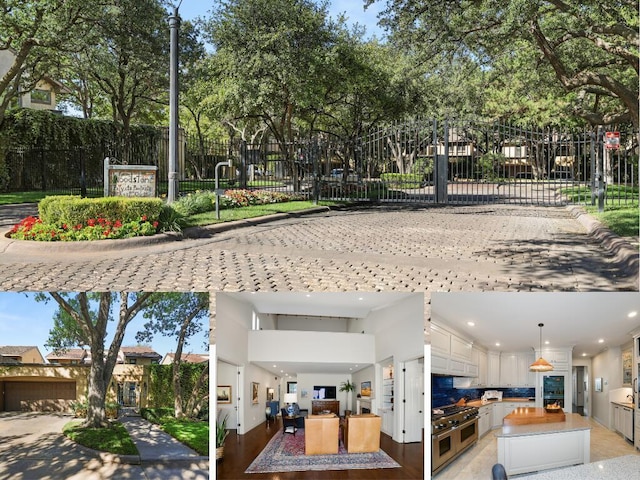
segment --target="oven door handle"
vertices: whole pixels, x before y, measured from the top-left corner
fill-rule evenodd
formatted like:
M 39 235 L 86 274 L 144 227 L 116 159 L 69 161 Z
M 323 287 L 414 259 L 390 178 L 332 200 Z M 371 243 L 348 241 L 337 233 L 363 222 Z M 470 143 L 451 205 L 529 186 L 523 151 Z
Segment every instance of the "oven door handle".
M 475 417 L 474 418 L 466 422 L 455 427 L 455 428 L 459 429 L 464 428 L 476 422 L 478 419 L 479 418 Z
M 452 434 L 451 433 L 458 427 L 454 427 L 449 430 L 441 434 L 437 435 L 433 435 L 434 438 L 439 441 L 440 439 Z

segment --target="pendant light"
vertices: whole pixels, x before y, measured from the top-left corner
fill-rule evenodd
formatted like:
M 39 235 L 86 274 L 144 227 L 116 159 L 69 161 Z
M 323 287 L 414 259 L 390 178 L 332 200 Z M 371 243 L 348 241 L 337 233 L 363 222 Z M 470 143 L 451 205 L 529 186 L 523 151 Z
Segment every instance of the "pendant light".
M 538 326 L 540 329 L 540 357 L 529 367 L 530 371 L 541 372 L 546 372 L 551 371 L 555 368 L 542 357 L 542 328 L 544 325 L 543 323 L 539 323 Z

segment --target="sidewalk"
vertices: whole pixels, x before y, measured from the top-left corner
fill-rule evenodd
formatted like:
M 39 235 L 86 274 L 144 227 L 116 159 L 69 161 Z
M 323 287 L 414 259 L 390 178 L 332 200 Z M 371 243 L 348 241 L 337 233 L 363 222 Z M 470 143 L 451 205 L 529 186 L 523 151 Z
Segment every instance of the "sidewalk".
M 173 465 L 182 464 L 197 464 L 203 469 L 208 469 L 209 458 L 200 455 L 196 452 L 178 441 L 155 425 L 139 416 L 122 416 L 120 420 L 127 430 L 139 451 L 141 465 L 156 463 L 164 463 Z

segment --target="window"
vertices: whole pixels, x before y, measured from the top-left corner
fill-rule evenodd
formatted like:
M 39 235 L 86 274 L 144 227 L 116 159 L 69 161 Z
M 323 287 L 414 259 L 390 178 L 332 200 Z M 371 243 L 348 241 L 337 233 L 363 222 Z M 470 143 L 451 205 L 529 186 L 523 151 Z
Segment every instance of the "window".
M 51 92 L 47 90 L 37 89 L 31 91 L 31 102 L 34 103 L 44 104 L 51 105 Z
M 127 364 L 135 364 L 137 363 L 135 358 L 127 358 L 126 361 Z

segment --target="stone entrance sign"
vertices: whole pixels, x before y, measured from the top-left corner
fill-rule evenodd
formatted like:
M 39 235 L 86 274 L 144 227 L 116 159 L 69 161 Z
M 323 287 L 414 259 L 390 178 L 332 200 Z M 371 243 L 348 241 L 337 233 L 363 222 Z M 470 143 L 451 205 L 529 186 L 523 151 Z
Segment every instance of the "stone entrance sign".
M 110 159 L 106 158 L 104 162 L 104 196 L 143 197 L 156 197 L 156 181 L 158 166 L 142 165 L 114 165 L 110 164 Z

